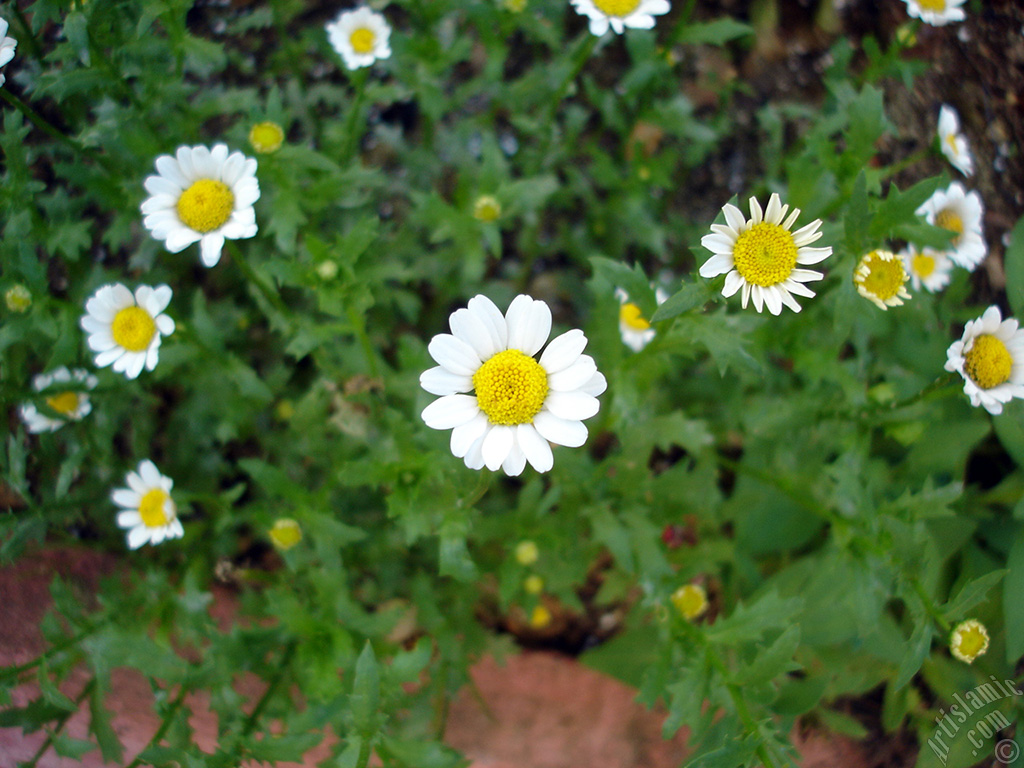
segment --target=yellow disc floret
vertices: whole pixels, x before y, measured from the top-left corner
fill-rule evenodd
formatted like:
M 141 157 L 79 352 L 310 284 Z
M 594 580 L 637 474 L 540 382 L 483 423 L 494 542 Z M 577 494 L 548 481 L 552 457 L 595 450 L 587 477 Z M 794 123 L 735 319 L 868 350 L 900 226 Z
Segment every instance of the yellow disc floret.
M 270 538 L 273 544 L 279 549 L 283 551 L 287 551 L 297 545 L 302 540 L 302 532 L 298 522 L 293 519 L 287 518 L 277 519 L 269 533 Z
M 69 416 L 75 412 L 79 406 L 79 396 L 76 392 L 70 391 L 65 391 L 46 398 L 46 404 L 55 411 L 65 416 Z
M 922 278 L 927 278 L 935 271 L 936 265 L 936 261 L 934 257 L 926 254 L 918 253 L 912 258 L 912 269 L 915 274 Z
M 989 636 L 985 626 L 975 619 L 969 619 L 960 623 L 953 631 L 950 644 L 952 654 L 960 660 L 970 664 L 979 656 L 985 653 L 989 645 Z
M 644 331 L 651 327 L 649 322 L 643 317 L 640 309 L 635 303 L 627 302 L 620 307 L 620 322 L 631 330 L 638 331 Z
M 111 327 L 111 332 L 114 342 L 124 349 L 133 352 L 140 352 L 148 348 L 157 330 L 155 322 L 147 311 L 137 306 L 131 306 L 120 310 L 114 317 Z
M 376 39 L 374 31 L 368 28 L 362 27 L 354 30 L 350 36 L 350 43 L 354 51 L 359 54 L 368 54 L 373 52 Z
M 938 212 L 935 217 L 935 225 L 953 232 L 957 234 L 952 240 L 952 245 L 958 245 L 962 238 L 964 227 L 961 217 L 952 209 L 947 208 Z
M 998 338 L 990 334 L 982 334 L 974 339 L 970 350 L 964 354 L 964 371 L 976 385 L 982 389 L 989 389 L 997 386 L 1009 380 L 1012 371 L 1013 359 L 1005 344 Z
M 234 195 L 229 187 L 223 182 L 211 179 L 199 179 L 183 192 L 177 201 L 177 211 L 180 219 L 187 226 L 197 232 L 206 233 L 217 229 L 227 222 L 231 215 L 234 204 Z
M 249 136 L 249 140 L 255 151 L 259 153 L 272 153 L 278 150 L 282 145 L 284 138 L 284 132 L 281 126 L 273 122 L 260 122 L 252 127 Z
M 547 373 L 535 359 L 515 349 L 510 349 L 494 355 L 481 366 L 473 376 L 473 383 L 479 407 L 488 417 L 492 424 L 511 426 L 531 422 L 543 405 L 548 393 Z
M 498 219 L 502 210 L 500 202 L 493 195 L 484 195 L 475 200 L 473 214 L 476 219 L 485 222 L 492 222 Z
M 946 9 L 946 0 L 917 0 L 918 4 L 923 10 L 935 12 L 944 12 Z
M 762 221 L 739 235 L 733 249 L 733 258 L 737 271 L 748 283 L 764 287 L 775 285 L 784 281 L 790 276 L 797 263 L 798 250 L 791 233 L 782 226 Z
M 595 7 L 602 12 L 609 16 L 624 17 L 628 16 L 636 10 L 640 4 L 640 0 L 593 0 Z
M 167 493 L 161 489 L 155 488 L 148 491 L 142 498 L 139 505 L 139 513 L 144 525 L 151 528 L 162 527 L 168 524 L 175 516 L 176 512 L 174 504 Z
M 700 585 L 688 584 L 678 588 L 669 598 L 677 610 L 684 618 L 691 621 L 699 617 L 707 610 L 708 601 L 706 592 Z
M 861 259 L 854 274 L 854 281 L 861 295 L 874 301 L 882 306 L 903 303 L 898 300 L 901 295 L 905 295 L 904 286 L 908 278 L 901 259 L 888 251 L 874 250 Z

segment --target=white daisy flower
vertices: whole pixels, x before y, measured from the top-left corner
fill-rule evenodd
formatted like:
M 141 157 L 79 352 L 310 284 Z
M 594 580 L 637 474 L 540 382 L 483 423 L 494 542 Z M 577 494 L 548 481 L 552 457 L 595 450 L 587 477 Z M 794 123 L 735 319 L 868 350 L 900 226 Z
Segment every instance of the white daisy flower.
M 620 334 L 624 343 L 635 352 L 641 351 L 655 337 L 655 332 L 650 323 L 642 314 L 640 307 L 629 300 L 627 292 L 620 288 L 616 288 L 615 293 L 620 302 L 619 324 Z M 663 304 L 669 296 L 662 288 L 658 287 L 655 291 L 656 300 L 658 305 Z
M 179 147 L 175 157 L 163 154 L 154 162 L 159 175 L 148 176 L 143 184 L 151 196 L 141 206 L 145 227 L 151 231 L 154 238 L 164 241 L 167 251 L 178 253 L 194 242 L 200 242 L 202 264 L 210 268 L 218 264 L 225 239 L 241 239 L 253 237 L 258 231 L 253 204 L 261 195 L 256 177 L 257 161 L 238 152 L 229 154 L 227 145 L 217 144 L 211 149 L 205 146 Z
M 602 36 L 611 28 L 616 34 L 622 34 L 625 28 L 650 29 L 655 25 L 654 16 L 663 15 L 670 10 L 669 0 L 570 0 L 576 11 L 589 19 L 589 31 L 596 36 Z
M 923 215 L 929 224 L 953 231 L 957 234 L 952 241 L 952 249 L 946 253 L 954 263 L 972 271 L 980 264 L 987 254 L 987 246 L 984 240 L 982 229 L 983 208 L 980 196 L 975 191 L 967 192 L 959 182 L 954 182 L 945 190 L 938 190 L 917 209 L 917 215 Z
M 953 263 L 946 254 L 926 247 L 919 250 L 911 243 L 900 254 L 915 291 L 919 291 L 923 285 L 926 290 L 933 293 L 940 291 L 946 287 L 950 281 L 953 267 Z
M 890 251 L 876 249 L 863 256 L 854 271 L 854 282 L 858 292 L 861 296 L 871 301 L 883 311 L 892 306 L 899 306 L 903 304 L 903 300 L 912 298 L 905 288 L 908 276 L 902 260 Z
M 97 378 L 81 368 L 70 372 L 66 367 L 60 367 L 52 372 L 35 376 L 32 385 L 36 392 L 43 393 L 47 390 L 44 403 L 60 416 L 54 416 L 40 411 L 34 403 L 24 403 L 20 409 L 20 415 L 28 431 L 34 434 L 50 431 L 55 431 L 68 422 L 80 420 L 91 412 L 90 398 L 86 390 L 93 390 L 98 382 Z
M 943 104 L 940 109 L 937 130 L 941 151 L 952 165 L 956 168 L 965 176 L 972 176 L 974 171 L 973 160 L 966 138 L 960 131 L 960 126 L 957 112 L 951 106 Z
M 162 313 L 173 295 L 169 286 L 162 285 L 155 288 L 144 285 L 138 287 L 134 294 L 123 284 L 109 284 L 98 289 L 86 303 L 86 314 L 80 320 L 81 327 L 89 334 L 87 343 L 96 354 L 95 363 L 100 368 L 111 364 L 114 372 L 123 372 L 129 380 L 136 378 L 144 367 L 152 372 L 158 361 L 158 352 L 162 337 L 173 333 L 176 324 L 170 317 Z
M 389 58 L 392 54 L 389 45 L 390 28 L 384 16 L 375 12 L 364 6 L 354 10 L 342 12 L 335 21 L 327 24 L 326 29 L 332 47 L 344 61 L 347 68 L 353 70 L 363 67 L 371 66 L 376 60 Z
M 153 462 L 147 459 L 140 463 L 136 472 L 129 472 L 125 478 L 129 487 L 114 490 L 111 497 L 114 503 L 123 509 L 117 513 L 117 525 L 123 529 L 128 529 L 127 542 L 130 549 L 135 550 L 147 542 L 156 545 L 167 539 L 183 537 L 183 527 L 177 516 L 177 508 L 170 495 L 174 482 L 159 472 Z
M 965 13 L 961 7 L 966 0 L 906 0 L 908 14 L 934 26 L 943 26 L 951 22 L 963 21 L 966 17 Z
M 4 66 L 13 58 L 17 44 L 17 40 L 6 35 L 9 27 L 7 20 L 0 18 L 0 67 Z M 0 74 L 0 87 L 4 84 L 6 79 L 4 74 Z
M 964 390 L 974 407 L 981 406 L 994 415 L 1000 414 L 1004 404 L 1015 397 L 1024 399 L 1024 330 L 1018 328 L 1018 320 L 1010 318 L 1003 320 L 998 306 L 990 306 L 981 317 L 967 323 L 961 340 L 953 343 L 947 351 L 946 371 L 959 373 L 965 379 Z
M 588 341 L 581 330 L 571 330 L 553 339 L 538 359 L 534 357 L 546 343 L 553 323 L 547 303 L 521 294 L 514 299 L 504 316 L 491 300 L 479 294 L 450 316 L 451 334 L 436 334 L 427 349 L 438 365 L 421 374 L 420 384 L 429 393 L 441 396 L 422 411 L 422 418 L 432 429 L 451 429 L 451 451 L 471 469 L 502 469 L 510 476 L 520 475 L 527 461 L 539 472 L 547 472 L 554 464 L 549 442 L 575 448 L 583 445 L 589 432 L 583 422 L 599 411 L 598 397 L 608 385 L 591 357 L 582 353 Z
M 809 247 L 823 234 L 818 231 L 822 220 L 815 220 L 795 232 L 790 231 L 801 211 L 794 208 L 787 218 L 788 205 L 782 205 L 778 194 L 773 193 L 764 213 L 755 197 L 750 198 L 751 219 L 745 220 L 739 208 L 727 203 L 723 208 L 726 224 L 711 224 L 712 233 L 701 238 L 702 245 L 715 254 L 698 271 L 705 279 L 727 274 L 722 294 L 729 298 L 742 288 L 742 307 L 746 308 L 749 299 L 753 298 L 754 307 L 759 313 L 765 304 L 773 315 L 779 315 L 784 304 L 796 312 L 802 310 L 792 294 L 812 298 L 815 294 L 803 284 L 823 279 L 823 273 L 796 267 L 820 263 L 832 254 L 832 247 Z

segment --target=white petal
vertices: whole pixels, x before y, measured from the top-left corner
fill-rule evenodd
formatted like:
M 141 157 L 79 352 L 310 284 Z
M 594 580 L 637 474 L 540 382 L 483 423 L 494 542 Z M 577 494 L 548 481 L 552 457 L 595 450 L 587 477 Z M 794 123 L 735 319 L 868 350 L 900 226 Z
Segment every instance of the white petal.
M 516 429 L 516 436 L 518 445 L 533 468 L 539 472 L 549 472 L 553 465 L 553 455 L 549 443 L 538 432 L 532 424 L 519 424 Z
M 723 206 L 723 212 L 728 226 L 737 232 L 742 232 L 746 227 L 746 220 L 740 209 L 733 205 L 728 203 Z
M 592 396 L 596 397 L 604 393 L 607 389 L 607 381 L 604 375 L 598 370 L 585 385 L 580 387 L 579 391 L 583 392 Z
M 468 392 L 472 390 L 473 386 L 471 377 L 453 373 L 438 365 L 422 373 L 420 377 L 420 384 L 423 389 L 432 394 L 442 396 Z
M 116 520 L 117 526 L 124 529 L 133 528 L 141 524 L 142 522 L 141 517 L 138 511 L 134 509 L 123 511 L 118 513 Z
M 505 460 L 502 463 L 501 468 L 508 476 L 515 477 L 521 474 L 526 464 L 526 458 L 523 451 L 514 438 L 512 445 Z
M 587 345 L 587 338 L 581 330 L 573 329 L 562 334 L 553 339 L 544 351 L 540 358 L 539 363 L 549 375 L 562 371 L 575 363 Z
M 481 448 L 485 464 L 490 470 L 495 471 L 499 469 L 511 450 L 514 440 L 514 431 L 511 427 L 503 425 L 494 425 L 486 435 Z
M 122 488 L 113 490 L 111 497 L 113 502 L 117 505 L 126 509 L 137 510 L 142 498 L 140 494 L 130 489 Z
M 579 447 L 585 443 L 588 433 L 586 426 L 581 421 L 569 421 L 556 417 L 548 411 L 542 410 L 534 417 L 533 425 L 543 438 L 553 443 L 570 447 Z
M 576 390 L 590 379 L 597 370 L 596 363 L 589 355 L 581 355 L 573 365 L 548 377 L 548 384 L 551 390 L 562 392 Z
M 453 428 L 466 423 L 476 416 L 480 411 L 475 397 L 462 394 L 455 394 L 439 398 L 425 408 L 421 415 L 428 427 L 441 430 Z
M 551 391 L 548 395 L 543 406 L 556 417 L 567 420 L 581 420 L 593 417 L 599 411 L 599 403 L 597 399 L 585 393 L 577 391 L 573 392 L 563 392 Z
M 722 252 L 713 256 L 700 267 L 699 274 L 705 278 L 712 278 L 728 272 L 734 268 L 734 260 L 732 254 Z M 706 239 L 713 236 L 705 236 Z
M 479 470 L 484 466 L 484 462 L 482 452 L 482 446 L 487 434 L 486 430 L 470 447 L 465 456 L 464 462 L 467 467 L 474 470 Z M 490 425 L 487 426 L 489 431 Z
M 730 297 L 736 293 L 739 289 L 745 285 L 745 280 L 735 269 L 727 274 L 727 276 L 723 288 L 723 296 Z
M 479 357 L 469 344 L 449 334 L 438 334 L 429 342 L 428 351 L 432 358 L 441 366 L 452 372 L 460 375 L 471 376 L 478 370 L 482 363 Z
M 485 414 L 479 412 L 476 416 L 466 423 L 452 429 L 450 444 L 451 450 L 454 456 L 461 458 L 465 457 L 471 446 L 487 432 L 489 422 Z
M 144 544 L 149 541 L 150 537 L 148 528 L 142 524 L 129 531 L 127 539 L 127 543 L 130 549 L 134 550 L 139 548 Z
M 499 347 L 491 328 L 483 322 L 467 308 L 456 310 L 449 318 L 449 325 L 454 336 L 470 345 L 482 361 L 486 361 L 502 348 Z
M 505 315 L 508 328 L 508 348 L 521 350 L 524 354 L 532 356 L 544 345 L 550 333 L 552 321 L 550 309 L 546 303 L 521 294 L 514 299 Z
M 468 302 L 468 310 L 477 317 L 479 321 L 486 324 L 495 342 L 495 348 L 499 350 L 507 349 L 508 343 L 508 337 L 507 324 L 503 315 L 496 305 L 488 297 L 481 295 L 477 295 Z

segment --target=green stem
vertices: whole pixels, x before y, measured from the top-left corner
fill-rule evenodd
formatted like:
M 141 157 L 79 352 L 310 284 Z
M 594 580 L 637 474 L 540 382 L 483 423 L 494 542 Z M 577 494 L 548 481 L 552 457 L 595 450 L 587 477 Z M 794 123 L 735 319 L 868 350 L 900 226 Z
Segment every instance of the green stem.
M 226 240 L 225 245 L 236 265 L 248 282 L 257 289 L 269 304 L 279 312 L 285 322 L 289 322 L 291 318 L 291 312 L 277 292 L 255 271 L 242 254 L 241 250 L 233 240 Z
M 55 726 L 52 731 L 48 732 L 47 737 L 36 752 L 28 762 L 20 764 L 21 768 L 35 768 L 39 760 L 52 745 L 55 738 L 61 732 L 68 721 L 78 710 L 78 706 L 91 694 L 96 685 L 96 679 L 92 677 L 74 701 L 75 708 L 62 715 L 57 721 Z
M 125 768 L 137 768 L 143 761 L 141 757 L 150 747 L 157 746 L 164 737 L 171 726 L 178 712 L 183 705 L 188 689 L 185 685 L 182 685 L 177 696 L 162 721 L 160 726 L 147 745 Z
M 368 72 L 366 68 L 361 68 L 352 73 L 352 79 L 355 90 L 355 96 L 346 122 L 344 142 L 341 158 L 342 165 L 351 160 L 356 151 L 358 144 L 357 127 L 364 102 Z
M 479 476 L 476 486 L 470 495 L 464 498 L 458 500 L 459 507 L 465 509 L 472 509 L 475 505 L 487 493 L 493 474 L 489 471 L 485 472 L 481 470 L 478 474 Z
M 883 180 L 889 178 L 898 174 L 907 168 L 916 164 L 930 154 L 931 150 L 930 144 L 913 153 L 907 157 L 882 169 L 879 174 L 879 180 Z
M 376 378 L 379 376 L 379 372 L 376 355 L 367 333 L 365 319 L 355 308 L 350 305 L 347 309 L 347 314 L 354 333 L 359 342 L 367 361 L 369 373 L 371 377 Z
M 356 768 L 367 768 L 371 754 L 371 745 L 369 740 L 365 736 L 361 736 L 359 754 L 357 759 Z
M 262 696 L 246 720 L 242 730 L 242 737 L 249 735 L 254 729 L 265 708 L 279 687 L 285 676 L 289 671 L 290 664 L 297 647 L 297 641 L 293 639 L 286 647 L 278 664 L 276 673 Z
M 704 639 L 705 652 L 712 665 L 721 676 L 738 715 L 747 733 L 754 735 L 758 738 L 757 754 L 765 768 L 775 768 L 775 763 L 771 758 L 765 745 L 760 739 L 760 728 L 750 712 L 742 692 L 738 686 L 730 680 L 729 671 L 724 662 L 712 646 Z

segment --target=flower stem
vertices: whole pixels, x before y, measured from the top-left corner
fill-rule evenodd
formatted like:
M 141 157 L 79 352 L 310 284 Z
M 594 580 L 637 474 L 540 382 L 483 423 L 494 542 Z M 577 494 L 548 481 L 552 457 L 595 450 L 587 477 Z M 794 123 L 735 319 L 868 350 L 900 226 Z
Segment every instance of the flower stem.
M 169 730 L 184 702 L 188 689 L 185 685 L 182 685 L 177 696 L 162 721 L 160 726 L 147 745 L 125 768 L 137 768 L 143 761 L 141 757 L 150 747 L 157 746 Z
M 377 364 L 377 359 L 373 347 L 366 331 L 366 325 L 365 318 L 357 312 L 354 307 L 350 306 L 347 309 L 347 315 L 353 331 L 361 346 L 367 360 L 368 370 L 371 377 L 376 378 L 379 376 L 379 370 Z
M 277 670 L 264 693 L 246 720 L 242 730 L 242 736 L 247 736 L 252 732 L 267 705 L 279 687 L 283 679 L 289 670 L 290 664 L 297 647 L 297 641 L 293 639 L 287 645 L 277 666 Z
M 355 94 L 346 123 L 343 149 L 341 155 L 341 163 L 347 163 L 357 151 L 359 137 L 356 132 L 365 97 L 366 86 L 368 75 L 366 68 L 362 68 L 353 72 L 351 77 L 355 90 Z

